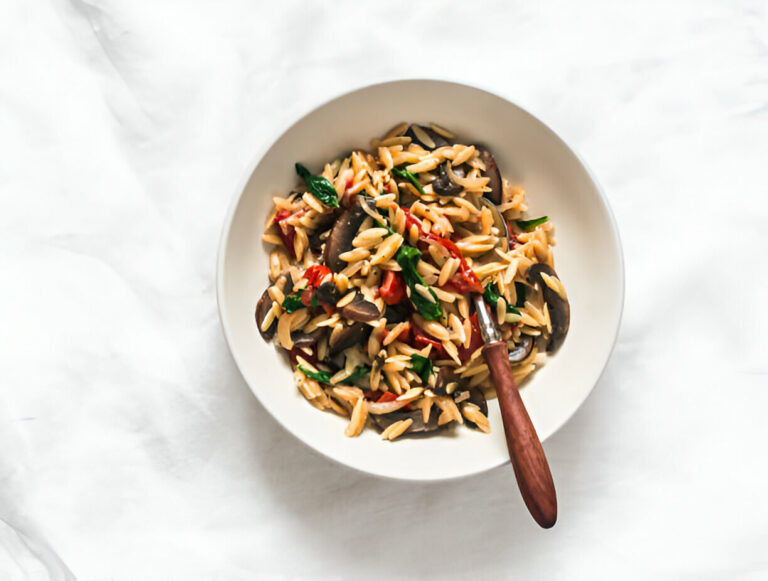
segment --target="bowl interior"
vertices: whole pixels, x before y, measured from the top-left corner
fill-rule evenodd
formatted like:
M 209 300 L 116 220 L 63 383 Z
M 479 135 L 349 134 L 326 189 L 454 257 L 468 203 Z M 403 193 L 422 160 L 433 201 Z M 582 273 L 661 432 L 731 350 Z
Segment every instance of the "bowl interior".
M 545 125 L 514 104 L 483 90 L 449 82 L 413 80 L 379 84 L 346 94 L 312 111 L 287 130 L 260 160 L 231 211 L 219 252 L 218 295 L 221 319 L 229 345 L 244 378 L 260 401 L 286 429 L 320 452 L 355 469 L 390 477 L 418 480 L 444 479 L 477 473 L 509 461 L 497 404 L 490 402 L 491 436 L 461 427 L 451 435 L 383 442 L 371 428 L 353 440 L 342 435 L 347 421 L 330 413 L 321 413 L 305 401 L 294 385 L 291 369 L 274 347 L 262 341 L 254 322 L 255 303 L 268 284 L 268 247 L 259 240 L 274 196 L 284 196 L 297 183 L 293 164 L 299 160 L 313 170 L 353 148 L 369 148 L 369 141 L 400 121 L 435 122 L 453 131 L 460 140 L 485 143 L 494 154 L 503 176 L 526 188 L 530 216 L 548 215 L 556 227 L 555 266 L 568 291 L 572 316 L 569 334 L 561 350 L 541 368 L 522 390 L 522 397 L 542 441 L 552 434 L 575 412 L 597 382 L 615 342 L 623 303 L 623 268 L 618 235 L 607 203 L 594 180 L 575 154 Z

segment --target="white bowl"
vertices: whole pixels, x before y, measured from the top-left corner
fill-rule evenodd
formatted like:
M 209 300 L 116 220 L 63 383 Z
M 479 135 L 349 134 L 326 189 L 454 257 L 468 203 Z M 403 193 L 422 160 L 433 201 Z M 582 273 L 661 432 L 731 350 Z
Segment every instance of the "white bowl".
M 556 227 L 555 267 L 568 292 L 572 316 L 570 330 L 563 346 L 520 392 L 542 441 L 561 427 L 583 403 L 600 376 L 612 350 L 619 327 L 623 303 L 624 277 L 619 236 L 608 203 L 597 182 L 577 156 L 550 128 L 518 106 L 489 92 L 457 83 L 427 80 L 404 80 L 368 86 L 339 97 L 313 110 L 285 131 L 260 160 L 234 202 L 225 223 L 218 258 L 217 295 L 222 326 L 234 358 L 245 380 L 266 409 L 288 430 L 305 443 L 334 460 L 372 474 L 408 480 L 440 480 L 478 473 L 509 462 L 498 406 L 493 399 L 489 404 L 491 436 L 465 428 L 455 429 L 454 434 L 384 443 L 372 428 L 357 438 L 344 437 L 345 420 L 331 413 L 323 413 L 311 406 L 295 388 L 291 369 L 273 345 L 263 342 L 254 320 L 255 304 L 268 283 L 268 248 L 259 240 L 274 196 L 285 196 L 297 182 L 293 163 L 299 160 L 312 169 L 354 148 L 368 148 L 369 141 L 400 121 L 434 122 L 452 130 L 461 140 L 485 143 L 494 154 L 503 176 L 526 188 L 531 216 L 548 215 Z

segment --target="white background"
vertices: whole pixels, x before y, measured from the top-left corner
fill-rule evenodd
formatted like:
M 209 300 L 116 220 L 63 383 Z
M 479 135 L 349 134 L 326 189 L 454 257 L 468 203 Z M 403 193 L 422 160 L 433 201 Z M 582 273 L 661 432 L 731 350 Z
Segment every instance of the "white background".
M 768 14 L 765 2 L 310 2 L 0 0 L 0 516 L 8 525 L 0 531 L 0 579 L 78 578 L 85 580 L 444 577 L 546 579 L 764 579 L 768 577 L 768 330 L 766 251 L 768 241 Z M 624 322 L 613 358 L 586 405 L 545 445 L 558 488 L 561 519 L 552 531 L 537 530 L 518 498 L 510 468 L 448 483 L 412 484 L 378 480 L 335 465 L 302 445 L 269 417 L 239 377 L 218 326 L 214 289 L 215 258 L 222 221 L 236 185 L 282 128 L 323 100 L 368 83 L 404 77 L 432 77 L 477 83 L 517 102 L 547 122 L 581 153 L 602 183 L 616 213 L 625 249 L 627 288 Z

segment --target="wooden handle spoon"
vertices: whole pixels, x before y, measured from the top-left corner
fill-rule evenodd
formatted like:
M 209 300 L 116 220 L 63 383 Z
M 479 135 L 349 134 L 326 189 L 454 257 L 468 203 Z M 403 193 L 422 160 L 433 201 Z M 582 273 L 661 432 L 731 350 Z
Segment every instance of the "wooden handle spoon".
M 521 398 L 510 367 L 506 342 L 502 341 L 497 328 L 481 296 L 475 295 L 474 299 L 479 325 L 484 342 L 483 355 L 489 369 L 499 402 L 509 455 L 522 496 L 527 507 L 536 522 L 543 528 L 550 528 L 555 524 L 557 517 L 557 498 L 553 480 L 543 448 Z
M 485 345 L 483 355 L 489 369 L 497 394 L 502 416 L 508 450 L 520 491 L 529 511 L 538 524 L 544 528 L 551 528 L 557 520 L 557 502 L 554 484 L 547 460 L 540 441 L 523 403 L 510 367 L 506 342 L 502 341 L 493 318 L 489 313 L 482 297 L 475 294 L 474 300 L 478 321 Z M 510 246 L 510 233 L 506 222 L 494 203 L 486 198 L 480 198 L 479 202 L 491 211 L 494 223 L 506 242 L 505 252 Z

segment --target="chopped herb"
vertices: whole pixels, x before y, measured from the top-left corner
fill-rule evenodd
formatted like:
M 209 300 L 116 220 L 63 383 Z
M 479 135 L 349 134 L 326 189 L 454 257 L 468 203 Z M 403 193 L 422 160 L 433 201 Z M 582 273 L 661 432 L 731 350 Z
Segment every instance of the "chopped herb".
M 498 287 L 495 282 L 492 282 L 487 284 L 484 290 L 483 295 L 485 302 L 495 309 L 498 301 L 501 297 L 499 293 Z M 506 312 L 518 315 L 520 314 L 519 309 L 512 305 L 508 304 L 506 306 Z
M 430 359 L 417 354 L 411 354 L 411 365 L 414 371 L 422 379 L 422 383 L 426 385 L 433 370 L 433 365 Z
M 433 290 L 427 285 L 422 277 L 417 271 L 417 264 L 422 254 L 417 248 L 403 244 L 398 251 L 396 255 L 396 260 L 402 270 L 403 277 L 411 292 L 410 299 L 417 310 L 426 320 L 431 321 L 437 320 L 443 316 L 443 312 Z M 434 302 L 421 295 L 415 288 L 415 284 L 420 284 L 426 287 L 433 298 Z
M 360 379 L 369 373 L 370 373 L 371 369 L 369 366 L 358 366 L 349 377 L 340 382 L 343 384 L 351 384 Z
M 393 229 L 386 224 L 376 220 L 375 223 L 378 227 L 384 228 L 387 230 L 387 234 L 385 238 L 395 233 Z
M 312 175 L 306 167 L 299 163 L 295 163 L 295 168 L 297 173 L 305 182 L 311 194 L 328 207 L 339 207 L 338 196 L 335 187 L 325 177 Z
M 516 223 L 519 228 L 525 232 L 531 231 L 540 225 L 546 223 L 548 219 L 547 215 L 539 218 L 528 220 L 517 220 Z
M 309 370 L 300 365 L 296 367 L 305 375 L 310 378 L 326 383 L 330 383 L 331 373 L 323 371 L 314 372 Z
M 496 304 L 500 297 L 496 283 L 491 282 L 487 284 L 484 290 L 483 296 L 486 303 L 495 308 Z
M 526 294 L 526 287 L 523 283 L 515 282 L 515 287 L 517 298 L 515 305 L 516 307 L 520 308 L 524 306 Z
M 302 289 L 292 294 L 285 296 L 284 300 L 282 304 L 287 313 L 292 313 L 300 309 L 305 308 L 305 305 L 301 301 L 301 295 L 304 289 Z
M 392 168 L 391 173 L 400 178 L 407 180 L 424 196 L 425 192 L 419 181 L 417 175 L 407 170 L 398 168 Z

